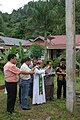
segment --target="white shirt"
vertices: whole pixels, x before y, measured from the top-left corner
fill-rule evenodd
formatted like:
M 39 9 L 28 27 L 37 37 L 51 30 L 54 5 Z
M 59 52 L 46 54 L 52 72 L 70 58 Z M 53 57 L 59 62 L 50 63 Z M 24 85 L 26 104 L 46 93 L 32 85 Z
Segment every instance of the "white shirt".
M 20 69 L 26 72 L 30 72 L 31 70 L 26 63 L 24 63 L 22 64 Z M 25 74 L 27 75 L 23 74 L 20 74 L 21 79 L 27 80 L 30 79 L 30 74 Z

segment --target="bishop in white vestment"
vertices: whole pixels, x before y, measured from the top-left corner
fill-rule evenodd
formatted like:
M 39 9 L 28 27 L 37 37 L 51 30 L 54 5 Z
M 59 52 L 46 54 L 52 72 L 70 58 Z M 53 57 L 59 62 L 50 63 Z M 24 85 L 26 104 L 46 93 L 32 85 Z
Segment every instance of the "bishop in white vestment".
M 36 68 L 34 72 L 34 76 L 33 87 L 33 99 L 32 104 L 41 104 L 46 102 L 45 94 L 44 81 L 44 76 L 45 72 L 44 68 L 43 70 Z
M 42 65 L 42 60 L 38 60 L 37 62 L 37 66 L 39 66 L 35 69 L 34 74 L 33 87 L 33 97 L 32 104 L 41 104 L 46 102 L 45 93 L 44 80 L 45 71 L 49 69 L 50 67 L 51 66 L 47 66 L 45 69 L 41 69 Z

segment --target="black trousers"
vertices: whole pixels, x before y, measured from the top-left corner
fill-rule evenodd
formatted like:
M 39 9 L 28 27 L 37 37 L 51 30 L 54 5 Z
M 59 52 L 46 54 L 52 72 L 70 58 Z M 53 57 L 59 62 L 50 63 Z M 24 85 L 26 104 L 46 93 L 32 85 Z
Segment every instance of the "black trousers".
M 21 105 L 21 85 L 19 83 L 19 101 Z
M 66 98 L 66 80 L 62 80 L 61 82 L 61 80 L 57 80 L 57 98 L 60 99 L 61 98 L 62 86 L 63 88 L 63 98 Z
M 30 98 L 33 98 L 33 82 L 32 83 L 31 81 L 30 86 L 29 92 Z
M 7 112 L 13 113 L 12 112 L 14 111 L 14 107 L 16 99 L 17 91 L 17 82 L 5 82 L 5 84 L 7 92 Z

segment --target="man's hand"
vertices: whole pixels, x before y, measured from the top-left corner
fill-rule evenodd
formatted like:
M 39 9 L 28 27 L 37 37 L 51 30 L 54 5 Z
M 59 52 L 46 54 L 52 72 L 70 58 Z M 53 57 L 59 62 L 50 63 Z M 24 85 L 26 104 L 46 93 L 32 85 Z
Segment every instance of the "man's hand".
M 50 64 L 48 67 L 47 65 L 47 69 L 50 69 L 51 68 Z
M 31 69 L 30 74 L 34 74 L 34 70 L 33 72 Z
M 66 73 L 64 72 L 61 73 L 64 75 L 66 75 Z
M 51 66 L 50 65 L 46 67 L 45 70 L 45 71 L 49 69 L 50 69 Z
M 35 69 L 40 67 L 36 65 L 34 68 Z

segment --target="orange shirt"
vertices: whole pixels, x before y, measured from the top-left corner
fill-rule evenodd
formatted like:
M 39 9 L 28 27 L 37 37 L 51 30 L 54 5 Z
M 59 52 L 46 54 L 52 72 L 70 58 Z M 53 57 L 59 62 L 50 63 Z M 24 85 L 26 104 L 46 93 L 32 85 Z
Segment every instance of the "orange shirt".
M 8 61 L 5 65 L 4 67 L 4 71 L 5 81 L 10 82 L 17 82 L 18 80 L 18 74 L 20 74 L 21 70 L 20 69 L 16 67 L 16 65 L 11 63 L 11 62 Z

